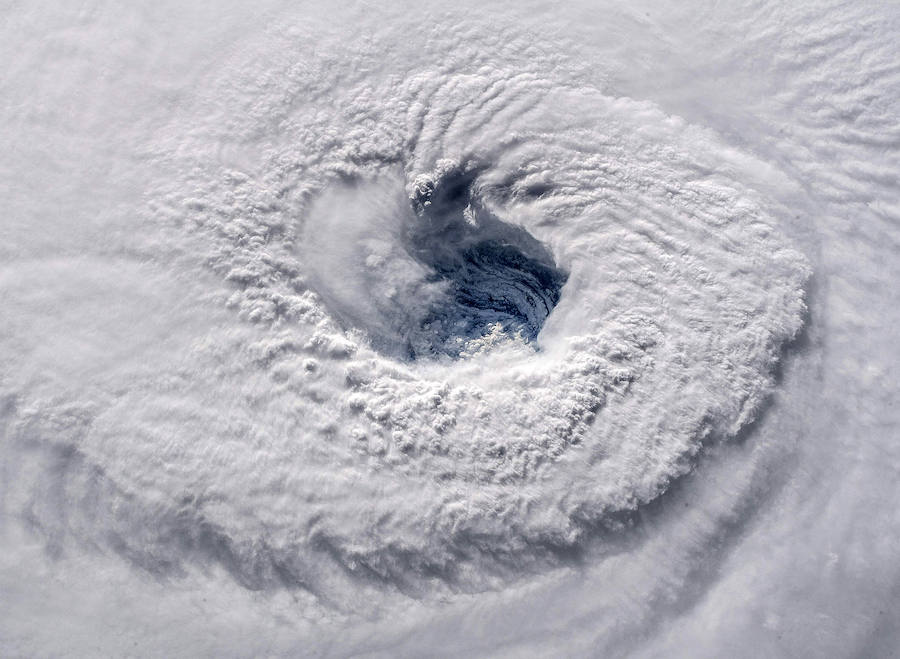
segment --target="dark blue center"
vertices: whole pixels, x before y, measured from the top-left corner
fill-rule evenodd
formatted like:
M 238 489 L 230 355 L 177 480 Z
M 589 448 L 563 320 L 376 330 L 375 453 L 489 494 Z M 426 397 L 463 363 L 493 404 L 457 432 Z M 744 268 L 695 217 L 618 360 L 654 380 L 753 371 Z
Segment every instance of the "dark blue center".
M 568 275 L 556 265 L 548 249 L 522 228 L 499 220 L 476 199 L 472 189 L 478 171 L 453 171 L 420 192 L 412 201 L 418 222 L 408 233 L 408 250 L 412 256 L 431 271 L 430 280 L 447 283 L 448 298 L 427 310 L 407 349 L 410 358 L 437 354 L 458 355 L 470 340 L 478 338 L 497 327 L 528 342 L 536 339 L 547 317 L 558 302 Z

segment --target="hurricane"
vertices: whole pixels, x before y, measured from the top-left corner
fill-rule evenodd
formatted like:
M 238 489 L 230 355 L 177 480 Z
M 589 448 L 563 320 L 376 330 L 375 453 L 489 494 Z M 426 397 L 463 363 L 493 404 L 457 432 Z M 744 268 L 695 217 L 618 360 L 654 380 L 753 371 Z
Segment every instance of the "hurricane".
M 705 3 L 323 3 L 12 3 L 5 9 L 0 146 L 4 210 L 0 224 L 0 638 L 2 656 L 617 657 L 888 657 L 899 651 L 900 454 L 896 448 L 900 173 L 900 11 L 889 4 L 839 1 Z

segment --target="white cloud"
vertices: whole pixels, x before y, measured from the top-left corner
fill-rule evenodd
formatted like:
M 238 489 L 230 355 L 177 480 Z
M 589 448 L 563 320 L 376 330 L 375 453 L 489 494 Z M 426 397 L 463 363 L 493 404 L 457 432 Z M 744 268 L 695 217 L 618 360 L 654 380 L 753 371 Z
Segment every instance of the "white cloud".
M 892 387 L 895 172 L 896 92 L 890 24 L 837 4 L 806 9 L 711 9 L 698 16 L 649 8 L 567 9 L 341 10 L 341 19 L 312 3 L 304 7 L 226 8 L 208 28 L 206 16 L 103 9 L 77 17 L 48 12 L 10 22 L 20 34 L 1 139 L 9 155 L 0 175 L 10 192 L 0 284 L 7 329 L 0 340 L 3 491 L 0 536 L 5 552 L 0 642 L 20 654 L 156 653 L 305 653 L 620 654 L 878 654 L 897 636 L 886 615 L 897 589 Z M 550 265 L 567 273 L 558 302 L 535 340 L 488 322 L 522 315 L 534 326 L 532 282 Z M 514 250 L 435 281 L 429 269 L 487 238 Z M 453 276 L 488 309 L 460 321 Z M 431 185 L 448 198 L 446 215 L 414 212 Z M 440 321 L 439 358 L 425 358 L 432 324 Z M 111 28 L 123 34 L 112 56 L 100 36 Z M 518 258 L 533 273 L 519 280 L 507 266 Z M 26 37 L 54 26 L 50 43 Z M 463 352 L 444 351 L 458 332 Z M 116 630 L 96 640 L 88 630 Z

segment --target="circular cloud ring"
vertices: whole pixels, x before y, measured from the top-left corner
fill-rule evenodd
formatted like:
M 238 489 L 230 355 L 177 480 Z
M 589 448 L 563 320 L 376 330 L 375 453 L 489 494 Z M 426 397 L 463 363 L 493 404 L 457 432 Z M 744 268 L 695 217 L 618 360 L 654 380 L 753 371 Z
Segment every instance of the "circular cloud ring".
M 209 261 L 235 288 L 228 305 L 265 334 L 233 352 L 250 356 L 234 373 L 264 378 L 266 404 L 277 429 L 233 452 L 229 463 L 211 460 L 222 419 L 189 419 L 198 436 L 179 436 L 162 449 L 152 438 L 129 448 L 136 456 L 166 452 L 195 468 L 146 474 L 148 500 L 187 490 L 191 524 L 213 529 L 241 574 L 283 575 L 322 591 L 322 560 L 344 573 L 402 583 L 448 581 L 482 587 L 509 565 L 544 564 L 583 542 L 591 530 L 658 497 L 672 480 L 687 472 L 704 443 L 733 435 L 752 418 L 771 387 L 780 349 L 801 327 L 806 262 L 778 233 L 762 202 L 736 178 L 743 158 L 722 149 L 714 135 L 661 112 L 651 104 L 608 96 L 594 86 L 550 77 L 539 62 L 505 62 L 502 68 L 473 65 L 452 71 L 433 69 L 426 59 L 418 72 L 347 80 L 340 72 L 290 71 L 273 91 L 262 87 L 243 133 L 272 130 L 279 138 L 262 156 L 261 174 L 252 177 L 228 167 L 195 173 L 196 193 L 183 202 L 192 229 L 208 236 Z M 472 192 L 501 222 L 528 231 L 570 275 L 537 340 L 540 350 L 488 332 L 456 359 L 409 363 L 373 351 L 365 332 L 348 327 L 325 306 L 304 256 L 304 234 L 324 193 L 332 207 L 346 200 L 356 235 L 319 238 L 321 246 L 364 243 L 372 249 L 359 271 L 374 277 L 396 247 L 404 215 L 424 182 L 445 180 L 448 171 L 476 168 Z M 274 131 L 272 109 L 284 95 L 325 88 L 329 113 L 313 92 L 303 108 L 283 107 Z M 97 456 L 112 450 L 111 427 L 92 442 Z M 115 482 L 128 484 L 130 477 L 101 456 Z M 368 185 L 363 204 L 340 189 Z M 188 525 L 184 518 L 166 515 L 166 524 Z

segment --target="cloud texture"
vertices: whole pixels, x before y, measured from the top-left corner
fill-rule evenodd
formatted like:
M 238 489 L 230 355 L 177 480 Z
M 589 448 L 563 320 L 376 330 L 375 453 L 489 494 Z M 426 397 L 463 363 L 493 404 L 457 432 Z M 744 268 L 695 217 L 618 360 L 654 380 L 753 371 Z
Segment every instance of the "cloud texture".
M 531 655 L 848 656 L 885 654 L 895 647 L 898 536 L 893 365 L 896 336 L 898 77 L 891 31 L 899 17 L 828 4 L 663 12 L 643 7 L 570 7 L 339 9 L 227 6 L 213 17 L 180 9 L 21 9 L 10 18 L 2 178 L 10 192 L 0 242 L 3 331 L 0 337 L 1 601 L 0 643 L 11 654 L 300 654 L 312 656 Z

